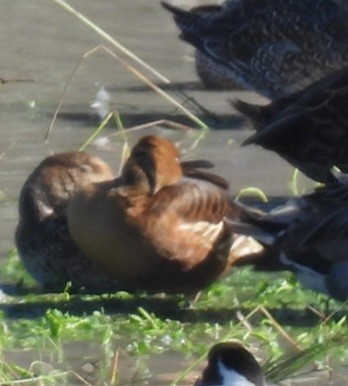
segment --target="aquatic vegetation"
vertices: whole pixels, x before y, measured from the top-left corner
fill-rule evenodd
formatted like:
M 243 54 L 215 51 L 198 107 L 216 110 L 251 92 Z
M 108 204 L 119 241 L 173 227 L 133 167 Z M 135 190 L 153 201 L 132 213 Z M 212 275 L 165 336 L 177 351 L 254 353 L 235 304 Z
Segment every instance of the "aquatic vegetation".
M 183 357 L 182 363 L 190 363 L 200 356 L 202 361 L 211 345 L 219 341 L 238 339 L 253 347 L 257 347 L 263 358 L 267 358 L 271 365 L 266 366 L 274 380 L 300 372 L 303 367 L 316 363 L 319 368 L 327 366 L 324 359 L 328 356 L 343 359 L 348 357 L 348 351 L 341 342 L 348 337 L 346 316 L 346 306 L 301 288 L 290 274 L 262 274 L 243 269 L 204 291 L 191 309 L 187 308 L 184 297 L 179 296 L 165 297 L 155 295 L 120 293 L 99 295 L 71 294 L 67 291 L 59 294 L 14 294 L 1 303 L 0 330 L 0 345 L 2 353 L 0 384 L 11 379 L 40 379 L 41 384 L 57 385 L 77 377 L 88 378 L 88 384 L 96 385 L 111 378 L 110 369 L 117 366 L 113 373 L 114 380 L 127 380 L 124 362 L 132 361 L 134 368 L 134 378 L 157 380 L 149 371 L 151 357 L 176 352 Z M 71 344 L 93 346 L 95 354 L 93 361 L 93 376 L 89 376 L 73 362 Z M 27 276 L 13 250 L 9 262 L 3 266 L 10 280 L 17 281 L 20 275 Z M 26 368 L 17 367 L 16 350 L 26 350 L 32 364 Z M 31 369 L 38 359 L 50 370 L 44 374 Z M 115 365 L 114 361 L 117 352 L 123 353 Z M 88 369 L 89 357 L 83 358 Z M 298 358 L 287 363 L 285 358 Z M 172 382 L 179 374 L 171 374 Z M 7 357 L 15 358 L 8 362 Z M 185 373 L 185 364 L 181 370 Z

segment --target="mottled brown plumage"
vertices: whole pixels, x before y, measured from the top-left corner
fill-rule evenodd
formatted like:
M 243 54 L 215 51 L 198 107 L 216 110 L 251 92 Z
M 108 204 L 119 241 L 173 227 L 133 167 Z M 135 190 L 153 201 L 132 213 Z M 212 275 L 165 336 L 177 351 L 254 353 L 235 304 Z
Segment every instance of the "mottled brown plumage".
M 95 291 L 114 290 L 119 288 L 119 284 L 110 279 L 87 258 L 80 250 L 72 239 L 68 229 L 66 215 L 66 208 L 69 201 L 86 182 L 98 182 L 113 179 L 113 174 L 108 165 L 98 158 L 82 152 L 70 152 L 52 155 L 43 160 L 28 177 L 20 193 L 19 206 L 19 221 L 16 231 L 15 239 L 19 255 L 27 270 L 41 286 L 48 290 L 63 290 L 67 282 L 71 281 L 74 289 L 83 289 L 89 291 Z
M 69 228 L 74 239 L 80 247 L 94 262 L 102 267 L 115 279 L 121 281 L 128 289 L 140 289 L 155 292 L 194 294 L 230 270 L 234 262 L 262 248 L 249 237 L 234 235 L 224 220 L 225 216 L 238 217 L 239 209 L 231 205 L 223 188 L 227 183 L 221 178 L 189 166 L 197 167 L 200 163 L 190 162 L 180 163 L 178 149 L 168 140 L 154 136 L 148 136 L 141 139 L 132 150 L 119 178 L 105 182 L 88 184 L 70 203 L 68 209 Z

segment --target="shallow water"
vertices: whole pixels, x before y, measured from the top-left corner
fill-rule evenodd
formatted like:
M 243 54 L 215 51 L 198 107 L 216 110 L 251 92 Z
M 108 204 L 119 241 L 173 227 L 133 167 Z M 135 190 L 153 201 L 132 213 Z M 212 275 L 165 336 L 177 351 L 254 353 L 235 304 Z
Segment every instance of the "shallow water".
M 1 203 L 0 229 L 1 257 L 13 244 L 13 233 L 17 217 L 15 200 L 26 177 L 42 158 L 50 153 L 75 149 L 91 134 L 98 122 L 98 117 L 90 106 L 101 86 L 105 87 L 111 95 L 111 108 L 119 112 L 126 127 L 153 121 L 164 117 L 191 123 L 171 105 L 146 87 L 110 55 L 100 51 L 83 59 L 67 88 L 67 92 L 49 138 L 49 144 L 44 143 L 44 136 L 50 124 L 63 90 L 83 54 L 105 42 L 93 31 L 53 2 L 42 0 L 18 0 L 14 2 L 3 0 L 1 4 L 3 11 L 0 16 L 2 37 L 0 47 L 3 57 L 0 75 L 11 82 L 2 85 L 0 97 L 0 128 L 1 132 L 0 151 L 5 150 L 0 161 L 1 192 L 7 201 Z M 210 92 L 203 90 L 195 74 L 191 47 L 178 40 L 175 27 L 170 17 L 161 7 L 158 0 L 130 2 L 124 0 L 95 2 L 91 0 L 71 1 L 71 4 L 144 60 L 178 85 L 207 109 L 228 121 L 221 124 L 212 124 L 213 129 L 194 151 L 190 152 L 190 157 L 205 157 L 214 161 L 218 171 L 231 182 L 231 192 L 237 192 L 245 186 L 258 186 L 270 195 L 285 195 L 292 194 L 288 184 L 293 169 L 277 156 L 255 147 L 240 148 L 238 144 L 252 132 L 244 130 L 239 117 L 234 115 L 229 100 L 237 97 L 257 101 L 260 97 L 248 92 Z M 111 144 L 109 151 L 93 148 L 88 148 L 116 166 L 119 161 L 121 139 Z M 171 131 L 170 135 L 179 140 L 184 138 L 183 134 Z M 140 134 L 129 134 L 130 143 L 134 143 Z M 187 135 L 193 140 L 184 142 L 186 147 L 195 139 L 196 133 Z M 116 130 L 109 128 L 103 133 L 108 134 Z M 19 79 L 28 80 L 28 82 L 12 82 Z
M 10 81 L 2 85 L 0 96 L 0 151 L 4 151 L 1 156 L 0 163 L 1 194 L 3 198 L 0 202 L 0 259 L 4 259 L 9 249 L 14 246 L 13 237 L 17 219 L 17 201 L 22 184 L 29 173 L 45 156 L 53 152 L 65 151 L 78 148 L 94 130 L 99 120 L 90 105 L 100 87 L 104 86 L 111 95 L 111 107 L 121 115 L 125 127 L 153 121 L 163 117 L 191 124 L 189 120 L 168 103 L 146 87 L 118 62 L 105 52 L 101 50 L 82 60 L 68 86 L 67 91 L 47 144 L 44 138 L 63 91 L 83 54 L 105 42 L 93 31 L 53 2 L 45 0 L 2 0 L 0 18 L 1 39 L 0 46 L 2 57 L 0 76 Z M 255 186 L 264 190 L 268 195 L 291 195 L 289 184 L 292 168 L 274 154 L 252 147 L 240 148 L 241 141 L 251 133 L 234 113 L 228 100 L 236 97 L 256 101 L 263 99 L 250 92 L 215 92 L 203 90 L 195 74 L 191 47 L 178 40 L 176 28 L 169 15 L 162 9 L 158 0 L 99 0 L 73 0 L 71 4 L 165 76 L 210 111 L 224 118 L 224 122 L 212 122 L 212 129 L 194 150 L 187 151 L 190 157 L 206 158 L 214 161 L 218 172 L 231 182 L 231 192 L 236 193 L 244 187 Z M 88 150 L 114 164 L 116 171 L 120 158 L 122 142 L 120 138 L 111 141 L 105 148 L 92 146 Z M 157 360 L 153 359 L 154 373 L 167 375 L 168 362 L 172 371 L 183 368 L 183 358 L 168 353 Z M 182 141 L 182 148 L 187 150 L 199 134 L 198 130 L 185 134 L 171 130 L 165 134 L 178 141 Z M 84 346 L 77 345 L 71 352 L 70 363 L 75 361 L 76 350 L 87 350 Z M 134 143 L 143 132 L 129 133 L 130 142 Z M 103 136 L 115 133 L 113 125 L 104 131 Z M 168 383 L 167 378 L 159 378 L 158 384 Z M 162 132 L 160 128 L 155 128 L 154 132 Z M 19 359 L 16 353 L 8 353 Z M 305 177 L 301 182 L 308 185 Z M 21 79 L 27 82 L 14 82 Z M 200 3 L 191 1 L 191 5 Z
M 27 368 L 31 367 L 32 371 L 38 375 L 52 375 L 52 371 L 68 372 L 61 380 L 61 384 L 72 386 L 82 385 L 87 383 L 92 385 L 101 384 L 101 380 L 109 380 L 111 376 L 110 370 L 113 366 L 115 358 L 113 354 L 107 359 L 108 353 L 101 351 L 101 346 L 89 341 L 77 341 L 64 344 L 63 349 L 69 355 L 60 361 L 58 352 L 46 350 L 14 350 L 5 354 L 5 358 L 10 362 L 19 363 Z M 161 354 L 153 355 L 151 358 L 136 360 L 124 350 L 119 350 L 117 354 L 118 372 L 118 380 L 120 385 L 144 385 L 163 386 L 171 384 L 180 372 L 187 368 L 190 363 L 183 355 L 173 351 L 167 351 Z M 280 382 L 278 386 L 347 386 L 346 377 L 348 372 L 311 371 L 307 369 L 308 373 L 302 375 L 287 381 Z M 204 367 L 204 361 L 177 384 L 183 386 L 192 386 Z M 106 362 L 110 364 L 105 371 Z M 35 364 L 31 365 L 34 360 Z M 85 382 L 81 381 L 82 377 Z

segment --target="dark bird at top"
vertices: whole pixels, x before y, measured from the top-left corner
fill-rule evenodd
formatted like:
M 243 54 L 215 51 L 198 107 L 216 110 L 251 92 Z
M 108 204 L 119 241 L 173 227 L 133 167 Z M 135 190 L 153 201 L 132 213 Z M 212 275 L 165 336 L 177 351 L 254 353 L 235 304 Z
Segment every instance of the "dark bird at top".
M 228 0 L 220 6 L 203 6 L 187 11 L 164 2 L 163 6 L 172 13 L 175 21 L 181 32 L 180 38 L 194 46 L 201 54 L 210 59 L 208 72 L 228 78 L 244 87 L 255 91 L 273 100 L 301 89 L 348 64 L 348 4 L 346 0 Z
M 326 183 L 329 175 L 329 170 L 336 166 L 343 172 L 348 173 L 348 67 L 334 73 L 299 92 L 293 94 L 264 106 L 255 105 L 240 101 L 234 102 L 234 106 L 251 120 L 256 132 L 245 141 L 244 145 L 255 144 L 274 151 L 313 180 Z

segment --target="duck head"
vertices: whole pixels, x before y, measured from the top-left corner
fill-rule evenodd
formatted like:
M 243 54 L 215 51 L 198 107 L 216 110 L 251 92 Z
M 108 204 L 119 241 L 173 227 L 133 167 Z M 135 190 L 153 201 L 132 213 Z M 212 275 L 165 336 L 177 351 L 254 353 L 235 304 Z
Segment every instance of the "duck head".
M 224 386 L 263 386 L 265 385 L 263 373 L 260 366 L 252 354 L 240 344 L 236 342 L 222 342 L 213 346 L 208 355 L 208 364 L 204 370 L 201 378 L 197 380 L 195 386 L 215 386 L 219 385 Z
M 145 190 L 150 194 L 154 194 L 164 186 L 171 185 L 177 182 L 182 177 L 183 173 L 179 158 L 180 154 L 178 149 L 173 143 L 166 139 L 156 136 L 145 136 L 139 140 L 132 150 L 129 158 L 123 168 L 122 173 L 122 180 L 127 185 L 133 185 Z
M 19 216 L 20 222 L 30 223 L 43 221 L 48 218 L 53 218 L 66 215 L 66 207 L 71 199 L 83 185 L 110 180 L 113 178 L 113 171 L 107 164 L 100 159 L 83 152 L 66 152 L 52 155 L 44 159 L 29 176 L 22 189 L 20 194 L 19 205 Z

